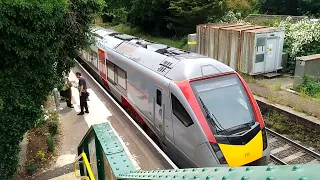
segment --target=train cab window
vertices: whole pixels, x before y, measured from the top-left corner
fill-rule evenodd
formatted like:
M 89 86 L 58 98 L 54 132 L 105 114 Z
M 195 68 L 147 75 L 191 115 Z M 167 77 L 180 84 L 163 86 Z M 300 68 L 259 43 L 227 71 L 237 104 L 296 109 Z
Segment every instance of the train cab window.
M 114 68 L 114 64 L 108 61 L 107 62 L 107 76 L 109 81 L 113 83 L 115 83 L 115 75 Z
M 157 103 L 160 107 L 162 103 L 162 93 L 158 88 L 156 94 L 157 99 Z
M 177 98 L 172 94 L 171 93 L 172 108 L 173 114 L 187 127 L 191 126 L 193 123 L 194 125 L 194 123 L 186 110 Z

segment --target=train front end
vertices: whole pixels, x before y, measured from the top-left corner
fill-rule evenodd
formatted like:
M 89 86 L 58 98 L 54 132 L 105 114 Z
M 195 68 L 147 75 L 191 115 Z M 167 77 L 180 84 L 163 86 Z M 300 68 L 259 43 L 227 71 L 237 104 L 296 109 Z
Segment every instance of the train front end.
M 221 165 L 232 166 L 257 165 L 267 165 L 269 160 L 270 152 L 268 145 L 265 127 L 261 113 L 252 93 L 247 85 L 240 75 L 234 72 L 232 73 L 211 77 L 203 78 L 190 81 L 191 87 L 207 122 L 214 137 L 209 143 L 212 152 Z

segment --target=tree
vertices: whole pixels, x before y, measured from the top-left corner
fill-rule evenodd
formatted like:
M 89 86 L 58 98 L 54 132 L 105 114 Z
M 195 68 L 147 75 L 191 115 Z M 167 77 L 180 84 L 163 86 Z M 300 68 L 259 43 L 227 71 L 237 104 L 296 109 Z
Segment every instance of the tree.
M 194 33 L 196 30 L 196 25 L 207 22 L 208 18 L 219 19 L 224 13 L 226 8 L 226 1 L 224 0 L 172 0 L 169 8 L 171 12 L 167 18 L 169 22 L 168 27 L 172 30 L 176 32 L 176 34 L 180 34 L 185 35 L 189 33 Z
M 258 6 L 259 6 L 260 11 L 266 13 L 270 14 L 274 14 L 279 15 L 277 14 L 284 15 L 301 15 L 298 8 L 301 1 L 302 0 L 263 0 L 259 0 Z
M 128 21 L 132 24 L 130 25 L 135 26 L 144 31 L 152 35 L 161 35 L 168 36 L 172 35 L 167 27 L 167 22 L 165 18 L 165 16 L 170 12 L 168 11 L 169 5 L 170 0 L 133 0 L 132 3 L 132 7 L 128 15 Z
M 273 14 L 288 15 L 294 15 L 298 16 L 305 15 L 318 16 L 320 15 L 319 11 L 320 5 L 320 1 L 318 0 L 280 0 L 282 1 L 276 0 L 258 0 L 258 4 L 259 10 L 263 13 Z
M 255 10 L 254 8 L 255 8 L 257 2 L 256 1 L 258 0 L 226 0 L 226 2 L 228 10 L 233 11 L 239 13 L 241 13 L 242 16 L 246 16 Z
M 0 0 L 0 97 L 0 120 L 1 124 L 0 129 L 0 176 L 5 179 L 12 179 L 16 171 L 18 160 L 19 144 L 28 130 L 33 127 L 38 119 L 42 118 L 43 112 L 41 106 L 57 83 L 63 78 L 63 73 L 67 73 L 74 64 L 73 59 L 78 53 L 78 50 L 87 46 L 91 41 L 89 34 L 90 24 L 101 9 L 103 2 L 96 0 Z
M 127 22 L 128 13 L 130 10 L 132 5 L 132 1 L 130 0 L 105 0 L 105 5 L 103 9 L 103 18 L 105 22 L 111 22 L 114 24 L 122 24 Z

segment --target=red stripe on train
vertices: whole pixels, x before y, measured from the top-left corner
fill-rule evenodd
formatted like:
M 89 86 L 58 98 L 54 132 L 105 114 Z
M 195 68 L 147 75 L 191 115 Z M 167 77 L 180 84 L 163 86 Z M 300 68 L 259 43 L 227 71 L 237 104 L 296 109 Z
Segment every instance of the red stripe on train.
M 143 126 L 147 124 L 143 121 L 142 117 L 136 112 L 136 111 L 128 101 L 125 97 L 121 96 L 121 102 L 124 107 L 128 107 L 134 114 L 136 116 L 138 120 Z

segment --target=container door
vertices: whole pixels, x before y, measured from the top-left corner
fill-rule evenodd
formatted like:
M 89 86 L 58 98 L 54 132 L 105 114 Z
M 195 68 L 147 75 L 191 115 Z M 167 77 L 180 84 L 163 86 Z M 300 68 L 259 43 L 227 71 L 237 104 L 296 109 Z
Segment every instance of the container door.
M 276 66 L 275 66 L 277 61 L 277 57 L 276 57 L 278 49 L 278 44 L 279 38 L 277 37 L 269 37 L 268 36 L 266 46 L 267 44 L 266 55 L 265 72 L 271 72 L 276 70 Z
M 164 110 L 163 97 L 163 93 L 162 89 L 157 86 L 156 85 L 156 89 L 155 106 L 155 113 L 154 111 L 155 123 L 156 131 L 158 132 L 160 136 L 163 136 L 164 132 L 163 133 L 164 129 L 163 127 L 164 123 Z
M 99 72 L 102 78 L 104 78 L 106 81 L 106 65 L 105 52 L 103 50 L 99 49 L 98 48 L 99 62 L 99 67 L 98 65 Z
M 255 55 L 254 70 L 254 74 L 259 73 L 263 73 L 265 68 L 265 53 L 266 45 L 265 47 L 266 42 L 266 38 L 265 36 L 261 37 L 258 36 L 256 39 Z

